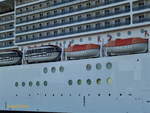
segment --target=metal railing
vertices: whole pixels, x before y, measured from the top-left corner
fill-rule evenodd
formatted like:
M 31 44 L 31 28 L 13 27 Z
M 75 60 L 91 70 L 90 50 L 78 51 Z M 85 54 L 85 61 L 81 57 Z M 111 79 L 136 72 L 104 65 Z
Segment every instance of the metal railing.
M 145 18 L 141 19 L 133 20 L 133 22 L 134 24 L 139 23 L 146 22 L 150 22 L 150 18 Z
M 62 15 L 75 12 L 88 9 L 91 8 L 97 7 L 110 4 L 119 2 L 123 1 L 127 1 L 125 0 L 113 0 L 115 1 L 108 2 L 104 2 L 100 4 L 97 4 L 93 6 L 86 7 L 82 7 L 75 10 L 69 10 L 62 12 L 57 13 L 50 15 L 44 16 L 37 18 L 29 20 L 31 19 L 28 19 L 24 21 L 23 20 L 19 22 L 16 23 L 19 24 L 20 24 L 33 21 L 42 19 L 54 17 L 60 15 Z
M 129 9 L 127 10 L 121 10 L 117 12 L 114 12 L 106 14 L 101 15 L 97 15 L 93 17 L 82 18 L 78 20 L 74 20 L 61 23 L 56 23 L 52 25 L 42 26 L 41 26 L 38 28 L 30 29 L 19 31 L 15 32 L 17 33 L 21 33 L 26 32 L 33 30 L 32 31 L 43 29 L 46 29 L 47 28 L 60 26 L 68 24 L 72 24 L 85 21 L 96 19 L 101 18 L 107 17 L 120 14 L 129 12 L 131 10 Z
M 136 11 L 146 9 L 150 8 L 150 4 L 144 4 L 146 5 L 134 7 L 133 10 L 134 11 Z
M 27 41 L 40 40 L 44 39 L 51 38 L 59 36 L 70 35 L 80 33 L 88 32 L 98 30 L 106 29 L 110 28 L 117 27 L 125 25 L 129 25 L 131 23 L 128 21 L 124 22 L 120 22 L 119 24 L 113 24 L 105 26 L 101 26 L 92 28 L 84 29 L 80 29 L 76 31 L 69 32 L 56 34 L 51 35 L 47 36 L 36 37 L 25 39 L 17 39 L 16 37 L 16 43 L 27 42 Z

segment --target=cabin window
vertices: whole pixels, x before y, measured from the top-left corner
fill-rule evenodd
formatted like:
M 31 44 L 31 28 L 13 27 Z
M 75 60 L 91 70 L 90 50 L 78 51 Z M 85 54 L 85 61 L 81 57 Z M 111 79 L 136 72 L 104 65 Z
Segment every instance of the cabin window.
M 25 82 L 22 82 L 22 86 L 25 87 Z
M 46 81 L 44 81 L 44 86 L 47 86 L 48 84 L 48 82 Z
M 36 83 L 36 86 L 40 86 L 40 82 L 38 80 Z
M 92 80 L 91 79 L 87 79 L 87 84 L 90 85 L 92 84 Z
M 68 83 L 69 86 L 73 85 L 73 81 L 71 80 L 69 80 Z
M 102 81 L 100 78 L 96 80 L 97 85 L 100 85 Z
M 29 81 L 29 85 L 31 88 L 33 84 L 32 81 Z
M 15 86 L 18 87 L 19 85 L 19 83 L 17 82 L 15 82 Z
M 107 84 L 110 85 L 112 84 L 112 79 L 113 78 L 109 77 L 106 79 Z
M 99 62 L 97 65 L 96 63 L 96 69 L 99 70 L 103 67 L 102 66 Z
M 45 74 L 48 73 L 48 70 L 46 66 L 43 70 L 43 71 Z
M 89 71 L 92 69 L 92 66 L 89 64 L 86 65 L 86 70 Z
M 131 35 L 133 33 L 130 31 L 128 31 L 128 35 Z
M 117 36 L 120 37 L 121 35 L 120 31 L 118 34 L 117 32 Z
M 112 62 L 111 64 L 110 62 L 106 64 L 106 68 L 109 69 L 113 68 L 112 67 Z
M 52 67 L 51 70 L 52 73 L 55 73 L 56 72 L 56 68 L 54 67 Z
M 62 65 L 59 69 L 60 72 L 64 72 L 64 67 Z
M 80 85 L 82 84 L 82 80 L 80 78 L 78 81 L 77 79 L 77 84 Z

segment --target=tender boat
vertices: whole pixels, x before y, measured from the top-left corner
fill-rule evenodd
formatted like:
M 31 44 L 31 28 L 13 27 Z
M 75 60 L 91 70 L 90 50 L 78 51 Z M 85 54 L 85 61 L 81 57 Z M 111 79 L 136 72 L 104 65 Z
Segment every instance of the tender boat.
M 42 46 L 38 47 L 28 48 L 25 53 L 25 59 L 27 63 L 37 63 L 42 62 L 55 61 L 60 60 L 61 52 L 62 51 L 60 47 L 53 45 L 48 45 L 46 46 Z
M 99 51 L 100 47 L 100 46 L 96 44 L 84 44 L 82 45 L 75 45 L 71 46 L 66 49 L 65 50 L 65 51 L 67 58 L 72 59 L 80 59 L 85 58 L 98 57 L 100 54 L 100 49 Z
M 137 53 L 146 52 L 148 49 L 148 39 L 138 38 L 129 38 L 125 39 L 119 39 L 113 40 L 103 46 L 106 48 L 108 54 L 113 55 L 128 54 Z
M 8 50 L 10 51 L 6 51 L 0 52 L 0 66 L 5 66 L 14 65 L 21 64 L 22 58 L 22 52 L 17 50 Z

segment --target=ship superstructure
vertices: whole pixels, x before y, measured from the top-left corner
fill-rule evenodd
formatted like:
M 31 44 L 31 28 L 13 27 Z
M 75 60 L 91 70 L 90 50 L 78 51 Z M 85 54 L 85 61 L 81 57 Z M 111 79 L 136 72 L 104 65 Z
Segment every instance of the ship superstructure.
M 150 53 L 150 0 L 5 0 L 0 3 L 0 65 L 0 88 L 3 92 L 0 95 L 0 110 L 13 111 L 27 111 L 50 112 L 84 113 L 149 113 L 150 93 L 149 84 L 150 77 L 148 76 L 150 63 L 149 61 Z

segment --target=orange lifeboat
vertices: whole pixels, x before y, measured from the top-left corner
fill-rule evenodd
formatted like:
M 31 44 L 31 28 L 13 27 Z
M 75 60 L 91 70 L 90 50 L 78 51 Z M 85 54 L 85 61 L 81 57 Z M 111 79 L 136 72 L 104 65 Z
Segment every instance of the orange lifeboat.
M 148 48 L 148 39 L 138 38 L 129 38 L 125 39 L 119 39 L 113 40 L 103 46 L 106 47 L 107 52 L 111 54 L 112 55 L 126 54 L 137 53 L 146 52 Z
M 84 44 L 80 45 L 74 45 L 69 47 L 65 49 L 65 51 L 67 58 L 74 59 L 80 59 L 85 58 L 98 57 L 100 53 L 99 50 L 100 46 L 96 44 Z

